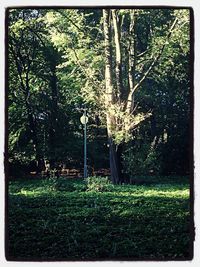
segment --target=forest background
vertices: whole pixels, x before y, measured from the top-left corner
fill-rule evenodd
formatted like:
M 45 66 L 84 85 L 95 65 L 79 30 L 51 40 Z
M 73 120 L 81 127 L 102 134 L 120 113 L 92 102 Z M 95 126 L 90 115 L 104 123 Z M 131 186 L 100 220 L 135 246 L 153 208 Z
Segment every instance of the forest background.
M 70 9 L 66 10 L 26 9 L 9 10 L 8 25 L 8 84 L 9 88 L 8 101 L 8 112 L 9 134 L 8 145 L 9 151 L 10 175 L 21 175 L 21 172 L 41 172 L 45 167 L 47 161 L 51 169 L 58 168 L 77 169 L 81 170 L 82 155 L 83 129 L 79 120 L 83 106 L 87 108 L 88 121 L 88 168 L 91 175 L 97 170 L 110 168 L 112 183 L 121 183 L 135 175 L 155 174 L 166 175 L 174 174 L 181 175 L 189 173 L 190 161 L 189 145 L 191 128 L 190 111 L 190 106 L 192 99 L 191 84 L 190 29 L 189 9 L 150 9 L 139 9 L 105 10 L 95 9 Z

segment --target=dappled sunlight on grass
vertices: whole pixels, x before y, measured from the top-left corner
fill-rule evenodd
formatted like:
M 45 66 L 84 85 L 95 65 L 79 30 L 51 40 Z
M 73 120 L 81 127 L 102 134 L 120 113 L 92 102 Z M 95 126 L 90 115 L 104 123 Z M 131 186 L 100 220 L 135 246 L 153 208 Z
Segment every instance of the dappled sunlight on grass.
M 116 185 L 112 188 L 111 192 L 101 192 L 99 193 L 95 191 L 96 195 L 101 194 L 127 197 L 133 196 L 142 197 L 160 197 L 158 196 L 169 198 L 189 198 L 189 185 L 182 185 L 160 184 L 155 184 L 153 185 L 144 186 L 142 185 L 124 185 L 120 186 Z M 14 183 L 10 184 L 10 195 L 20 195 L 33 197 L 37 197 L 42 196 L 48 194 L 54 196 L 58 194 L 61 194 L 60 190 L 58 191 L 51 187 L 50 181 L 42 180 L 39 185 L 37 180 L 33 187 L 31 187 L 26 184 L 21 183 L 21 189 L 19 182 Z M 65 189 L 65 184 L 63 187 L 63 193 L 62 191 L 63 197 L 67 192 L 67 194 L 72 193 L 76 190 L 76 193 L 81 193 L 84 195 L 90 195 L 95 193 L 93 192 L 82 192 L 76 189 L 68 191 L 68 188 Z M 76 183 L 76 181 L 70 182 L 72 185 Z M 43 184 L 43 186 L 40 185 Z
M 17 259 L 52 259 L 56 258 L 65 260 L 88 259 L 136 258 L 160 259 L 171 258 L 184 258 L 189 256 L 189 186 L 185 184 L 156 184 L 147 186 L 135 185 L 110 186 L 110 191 L 101 192 L 87 191 L 83 180 L 62 181 L 61 187 L 52 186 L 52 182 L 45 180 L 41 181 L 12 181 L 9 186 L 9 255 Z M 38 249 L 32 250 L 33 246 Z
M 166 190 L 163 190 L 163 188 L 156 187 L 152 189 L 153 188 L 148 189 L 143 187 L 137 186 L 135 191 L 133 192 L 119 192 L 113 194 L 115 195 L 124 196 L 128 196 L 147 197 L 160 197 L 158 196 L 169 198 L 188 198 L 189 196 L 189 189 L 188 189 L 180 190 L 182 189 L 176 190 L 176 189 L 172 191 L 173 190 L 168 190 L 169 187 L 168 186 Z
M 96 193 L 96 195 L 101 194 L 117 196 L 130 197 L 157 197 L 176 198 L 188 198 L 189 196 L 189 189 L 169 191 L 170 190 L 164 190 L 157 188 L 153 189 L 143 190 L 145 188 L 143 187 L 138 186 L 135 191 L 131 192 L 112 192 L 100 193 Z M 10 193 L 10 195 L 21 195 L 29 197 L 37 197 L 51 194 L 50 195 L 55 196 L 57 193 L 47 189 L 42 188 L 38 188 L 38 190 L 28 190 L 22 189 L 18 192 Z M 87 192 L 83 194 L 89 195 L 91 194 Z M 66 192 L 68 193 L 66 194 L 71 194 L 73 192 Z M 65 195 L 66 191 L 62 194 Z
M 11 193 L 11 195 L 17 195 L 15 196 L 20 195 L 18 196 L 22 195 L 20 196 L 35 197 L 33 198 L 47 194 L 49 194 L 52 192 L 45 190 L 46 191 L 42 190 L 33 190 L 33 191 L 21 189 L 20 191 L 15 193 Z

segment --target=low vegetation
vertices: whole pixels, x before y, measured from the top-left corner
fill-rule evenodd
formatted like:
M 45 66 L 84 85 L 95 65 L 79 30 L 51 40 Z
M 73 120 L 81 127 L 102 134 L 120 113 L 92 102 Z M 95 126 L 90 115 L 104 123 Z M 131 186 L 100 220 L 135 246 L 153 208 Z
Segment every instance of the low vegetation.
M 13 260 L 122 260 L 141 260 L 152 259 L 168 260 L 179 259 L 183 260 L 191 257 L 189 250 L 190 246 L 189 233 L 189 186 L 187 177 L 146 177 L 147 184 L 123 185 L 113 185 L 105 178 L 94 178 L 90 177 L 86 183 L 83 179 L 47 179 L 9 181 L 8 218 L 8 243 L 7 258 Z M 146 179 L 142 176 L 141 181 Z

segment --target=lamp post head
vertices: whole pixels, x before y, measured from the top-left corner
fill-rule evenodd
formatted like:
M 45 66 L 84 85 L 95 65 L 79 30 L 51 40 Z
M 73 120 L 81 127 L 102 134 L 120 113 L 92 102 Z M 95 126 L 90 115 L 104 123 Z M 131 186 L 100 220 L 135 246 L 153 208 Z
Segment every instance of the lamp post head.
M 83 125 L 87 124 L 88 120 L 88 117 L 87 116 L 83 114 L 80 119 L 80 120 Z

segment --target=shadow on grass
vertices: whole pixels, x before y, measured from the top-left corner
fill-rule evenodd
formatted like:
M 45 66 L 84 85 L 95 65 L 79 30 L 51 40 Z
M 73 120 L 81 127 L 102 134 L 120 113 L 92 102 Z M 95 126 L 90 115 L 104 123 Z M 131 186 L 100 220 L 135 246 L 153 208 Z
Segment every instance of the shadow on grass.
M 26 186 L 18 184 L 12 187 L 8 205 L 9 210 L 8 231 L 8 241 L 7 258 L 15 260 L 107 260 L 156 260 L 188 259 L 191 257 L 189 250 L 190 245 L 189 232 L 189 210 L 188 191 L 187 186 L 183 186 L 167 185 L 163 187 L 127 186 L 122 187 L 116 186 L 114 192 L 101 192 L 103 193 L 75 191 L 71 192 L 63 191 L 49 191 L 42 187 L 32 186 L 27 183 Z

